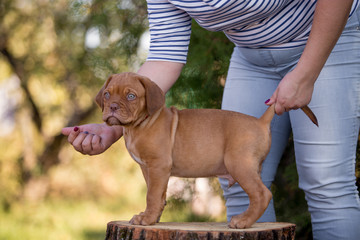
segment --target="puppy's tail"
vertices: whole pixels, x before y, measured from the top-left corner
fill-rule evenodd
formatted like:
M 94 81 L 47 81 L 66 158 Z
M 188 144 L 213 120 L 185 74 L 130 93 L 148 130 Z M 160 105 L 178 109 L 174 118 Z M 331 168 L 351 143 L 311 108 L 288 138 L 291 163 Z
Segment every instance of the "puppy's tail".
M 270 123 L 272 120 L 275 114 L 275 104 L 271 105 L 259 119 L 262 122 L 266 125 L 270 125 Z M 316 116 L 308 106 L 305 106 L 300 109 L 309 117 L 309 119 L 317 126 L 318 126 L 318 122 Z
M 271 105 L 259 119 L 264 125 L 269 126 L 270 126 L 270 124 L 275 114 L 275 104 L 274 104 L 272 105 Z
M 317 118 L 310 108 L 307 106 L 305 106 L 301 108 L 302 110 L 309 118 L 317 127 L 319 127 Z

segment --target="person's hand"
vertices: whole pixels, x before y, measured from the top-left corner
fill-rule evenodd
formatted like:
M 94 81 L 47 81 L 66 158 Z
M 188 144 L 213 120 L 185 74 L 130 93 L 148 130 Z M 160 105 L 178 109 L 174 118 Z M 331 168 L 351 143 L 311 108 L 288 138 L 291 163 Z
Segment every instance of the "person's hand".
M 102 124 L 89 124 L 83 125 L 76 127 L 66 127 L 62 129 L 62 134 L 68 137 L 68 141 L 74 148 L 74 149 L 83 154 L 91 155 L 95 155 L 99 154 L 103 152 L 107 149 L 122 136 L 122 127 L 118 126 L 108 126 L 104 123 Z
M 265 104 L 270 105 L 275 104 L 275 114 L 281 115 L 285 112 L 291 110 L 300 108 L 308 105 L 311 100 L 312 95 L 314 87 L 314 83 L 316 78 L 306 76 L 295 68 L 294 70 L 290 72 L 282 79 L 277 88 L 271 97 Z

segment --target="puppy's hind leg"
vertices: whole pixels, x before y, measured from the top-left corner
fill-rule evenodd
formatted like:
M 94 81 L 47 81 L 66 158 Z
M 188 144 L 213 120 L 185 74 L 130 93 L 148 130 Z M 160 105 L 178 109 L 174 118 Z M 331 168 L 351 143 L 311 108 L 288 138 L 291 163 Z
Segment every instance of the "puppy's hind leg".
M 251 227 L 262 215 L 265 211 L 272 197 L 272 195 L 268 188 L 264 185 L 261 179 L 260 174 L 260 167 L 259 160 L 253 154 L 245 153 L 228 153 L 225 157 L 225 164 L 230 174 L 234 179 L 243 189 L 247 193 L 249 197 L 250 203 L 248 209 L 244 212 L 238 215 L 233 216 L 229 224 L 229 228 L 236 228 L 240 229 L 247 228 Z

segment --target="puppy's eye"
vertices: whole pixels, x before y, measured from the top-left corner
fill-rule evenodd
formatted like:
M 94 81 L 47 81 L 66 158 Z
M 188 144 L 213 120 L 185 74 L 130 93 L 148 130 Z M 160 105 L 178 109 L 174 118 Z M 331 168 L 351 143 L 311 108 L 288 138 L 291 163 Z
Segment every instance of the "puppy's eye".
M 129 93 L 127 96 L 127 100 L 131 101 L 132 100 L 136 99 L 136 95 L 132 93 Z
M 110 93 L 109 92 L 105 92 L 104 95 L 105 99 L 108 100 L 109 100 L 110 96 Z

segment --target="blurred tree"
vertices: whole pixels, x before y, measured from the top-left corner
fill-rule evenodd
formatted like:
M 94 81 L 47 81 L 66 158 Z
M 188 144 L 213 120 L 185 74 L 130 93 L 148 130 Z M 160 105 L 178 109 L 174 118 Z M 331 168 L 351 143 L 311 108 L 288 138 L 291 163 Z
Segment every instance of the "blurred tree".
M 167 95 L 167 105 L 175 105 L 181 108 L 220 108 L 221 106 L 222 94 L 231 55 L 234 45 L 226 37 L 222 32 L 210 32 L 202 28 L 193 20 L 191 40 L 187 62 L 179 79 L 171 89 Z
M 0 65 L 9 70 L 0 74 L 1 82 L 14 81 L 21 90 L 21 94 L 16 103 L 16 107 L 7 112 L 15 112 L 14 118 L 17 135 L 13 134 L 4 140 L 2 146 L 11 148 L 16 145 L 16 154 L 2 156 L 1 165 L 7 160 L 14 161 L 12 167 L 17 169 L 16 180 L 21 184 L 20 188 L 25 188 L 31 179 L 46 175 L 52 167 L 58 164 L 60 160 L 58 155 L 64 143 L 64 139 L 60 133 L 61 127 L 79 124 L 93 114 L 96 108 L 93 98 L 107 76 L 113 73 L 128 70 L 132 60 L 137 51 L 140 37 L 147 28 L 146 1 L 126 0 L 122 1 L 110 0 L 55 0 L 51 1 L 41 0 L 1 0 L 0 5 Z

